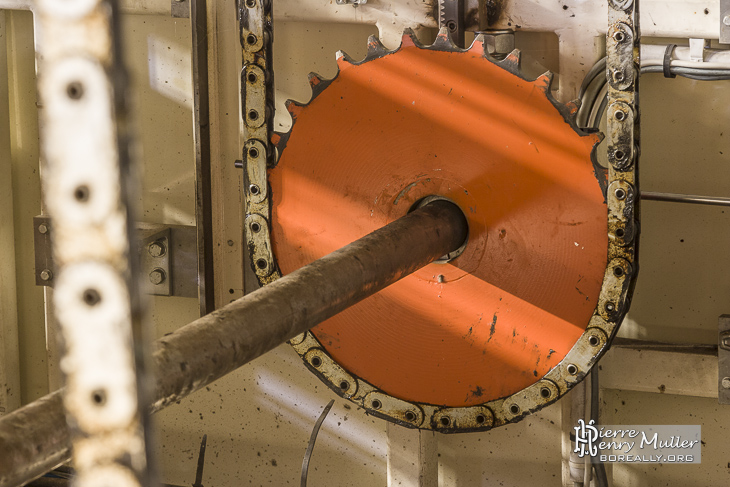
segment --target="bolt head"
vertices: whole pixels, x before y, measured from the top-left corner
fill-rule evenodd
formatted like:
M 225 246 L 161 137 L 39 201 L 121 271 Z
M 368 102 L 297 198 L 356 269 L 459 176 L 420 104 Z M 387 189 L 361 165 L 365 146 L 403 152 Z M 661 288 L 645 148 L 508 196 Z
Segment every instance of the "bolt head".
M 723 17 L 723 24 L 727 26 L 730 26 L 730 15 L 727 15 Z
M 721 383 L 723 388 L 726 389 L 730 389 L 730 377 L 724 377 Z
M 49 228 L 47 224 L 43 223 L 41 223 L 38 227 L 38 231 L 42 234 L 46 234 L 49 232 Z
M 166 250 L 164 245 L 158 242 L 153 242 L 148 246 L 148 250 L 149 254 L 153 257 L 160 257 L 164 255 Z
M 47 281 L 51 280 L 53 276 L 52 271 L 48 269 L 45 269 L 40 272 L 40 276 L 43 281 Z
M 730 337 L 724 337 L 722 340 L 722 345 L 725 349 L 726 348 L 730 349 Z
M 444 283 L 445 281 L 445 276 L 443 275 L 438 275 L 437 278 L 438 283 Z
M 159 285 L 164 282 L 166 278 L 166 274 L 164 270 L 158 268 L 150 272 L 149 276 L 150 282 L 154 285 Z

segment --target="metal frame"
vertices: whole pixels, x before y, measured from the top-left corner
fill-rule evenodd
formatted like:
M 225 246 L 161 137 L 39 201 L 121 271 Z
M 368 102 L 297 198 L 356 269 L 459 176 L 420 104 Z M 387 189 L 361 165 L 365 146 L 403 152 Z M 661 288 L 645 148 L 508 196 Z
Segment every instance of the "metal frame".
M 213 262 L 213 217 L 211 187 L 211 146 L 209 96 L 207 6 L 206 0 L 190 0 L 190 17 L 192 33 L 192 70 L 194 95 L 193 114 L 193 121 L 195 148 L 195 192 L 196 210 L 195 219 L 197 231 L 197 256 L 198 296 L 201 316 L 213 311 L 215 307 L 214 271 Z M 178 0 L 172 0 L 173 4 Z

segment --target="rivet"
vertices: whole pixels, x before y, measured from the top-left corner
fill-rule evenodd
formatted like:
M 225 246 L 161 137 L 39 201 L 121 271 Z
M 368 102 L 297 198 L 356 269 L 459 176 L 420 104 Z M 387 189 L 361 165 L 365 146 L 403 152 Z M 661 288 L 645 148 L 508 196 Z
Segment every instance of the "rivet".
M 40 277 L 43 281 L 47 281 L 51 280 L 53 276 L 52 271 L 48 269 L 45 269 L 40 272 Z

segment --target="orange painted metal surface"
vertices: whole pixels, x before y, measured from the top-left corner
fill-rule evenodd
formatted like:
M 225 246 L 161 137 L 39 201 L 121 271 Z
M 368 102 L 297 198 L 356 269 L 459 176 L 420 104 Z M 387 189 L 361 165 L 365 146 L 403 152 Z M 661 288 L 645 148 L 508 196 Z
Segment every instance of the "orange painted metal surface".
M 465 53 L 420 49 L 406 36 L 399 51 L 355 66 L 340 58 L 338 76 L 306 106 L 290 105 L 295 125 L 277 166 L 269 172 L 272 200 L 272 245 L 281 271 L 286 274 L 402 216 L 423 196 L 442 195 L 457 203 L 468 217 L 470 234 L 465 253 L 449 264 L 432 264 L 315 328 L 313 333 L 327 351 L 343 368 L 391 395 L 409 401 L 449 406 L 471 406 L 514 393 L 537 381 L 563 358 L 586 328 L 596 304 L 607 262 L 607 210 L 590 154 L 599 137 L 577 134 L 547 97 L 549 78 L 526 81 L 484 58 L 481 43 Z

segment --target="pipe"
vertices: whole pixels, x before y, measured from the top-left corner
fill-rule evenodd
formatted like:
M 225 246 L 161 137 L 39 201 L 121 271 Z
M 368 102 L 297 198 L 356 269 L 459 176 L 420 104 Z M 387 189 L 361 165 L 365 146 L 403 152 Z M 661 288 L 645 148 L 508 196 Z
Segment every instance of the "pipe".
M 151 409 L 155 412 L 179 400 L 362 300 L 446 254 L 459 248 L 467 238 L 468 230 L 465 216 L 453 203 L 437 200 L 344 247 L 256 291 L 157 340 L 153 357 L 156 376 L 156 399 Z M 70 440 L 59 390 L 0 418 L 0 487 L 14 487 L 24 484 L 70 458 Z
M 669 193 L 651 192 L 641 191 L 641 200 L 661 201 L 683 203 L 701 204 L 719 206 L 730 206 L 730 198 L 717 197 L 693 195 Z

